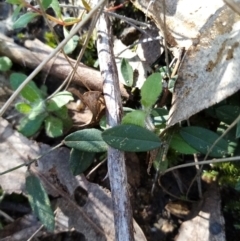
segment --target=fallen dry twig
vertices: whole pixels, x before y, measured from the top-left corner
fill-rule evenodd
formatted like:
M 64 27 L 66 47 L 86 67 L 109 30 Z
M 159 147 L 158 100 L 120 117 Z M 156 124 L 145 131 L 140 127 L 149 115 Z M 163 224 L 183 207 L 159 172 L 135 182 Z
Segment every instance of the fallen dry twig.
M 112 127 L 120 124 L 122 113 L 122 105 L 120 95 L 119 83 L 116 64 L 113 52 L 109 18 L 106 15 L 102 14 L 97 23 L 98 38 L 97 41 L 98 54 L 101 72 L 104 80 L 103 85 L 103 90 L 106 106 L 107 127 Z M 115 234 L 115 241 L 134 241 L 132 210 L 129 196 L 127 180 L 127 176 L 124 158 L 124 153 L 109 146 L 108 151 L 108 171 L 111 189 L 114 216 Z
M 0 55 L 9 57 L 12 61 L 21 65 L 29 68 L 34 69 L 54 50 L 40 41 L 36 39 L 32 41 L 28 39 L 25 43 L 26 48 L 20 46 L 15 43 L 10 39 L 0 32 Z M 102 78 L 100 72 L 81 63 L 80 62 L 77 72 L 74 76 L 72 80 L 75 84 L 82 86 L 85 84 L 92 90 L 102 91 L 102 87 L 103 83 Z M 65 58 L 63 54 L 59 54 L 59 56 L 55 59 L 50 61 L 43 67 L 42 71 L 48 72 L 52 75 L 57 77 L 60 80 L 64 80 L 68 75 L 72 68 L 68 62 Z M 126 91 L 122 85 L 121 88 L 121 93 L 123 97 L 127 97 L 128 95 Z M 76 60 L 69 58 L 73 66 Z

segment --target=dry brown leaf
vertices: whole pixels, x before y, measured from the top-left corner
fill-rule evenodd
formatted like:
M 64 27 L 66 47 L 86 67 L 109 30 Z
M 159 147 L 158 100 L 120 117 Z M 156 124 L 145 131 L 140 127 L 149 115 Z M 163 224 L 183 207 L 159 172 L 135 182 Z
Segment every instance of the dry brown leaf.
M 240 82 L 238 78 L 240 66 L 240 48 L 239 44 L 240 34 L 240 16 L 232 10 L 221 0 L 204 0 L 200 1 L 184 0 L 170 0 L 165 2 L 166 6 L 166 14 L 167 42 L 173 46 L 185 47 L 187 52 L 180 67 L 178 78 L 175 88 L 172 107 L 170 113 L 169 125 L 173 125 L 180 121 L 188 118 L 194 114 L 217 103 L 231 95 L 240 89 Z M 152 18 L 158 27 L 163 31 L 163 1 L 155 1 L 148 9 L 148 16 Z M 146 13 L 151 0 L 136 0 L 132 2 L 139 8 Z M 234 2 L 240 3 L 238 0 Z
M 85 112 L 87 106 L 90 111 L 91 111 L 92 115 L 88 115 L 87 121 L 83 122 L 86 123 L 83 125 L 86 125 L 94 123 L 98 121 L 101 117 L 101 115 L 103 111 L 105 108 L 105 104 L 103 96 L 101 92 L 97 91 L 88 91 L 83 94 L 82 94 L 76 89 L 71 87 L 67 90 L 71 92 L 81 100 L 80 106 L 76 104 L 74 108 L 74 104 L 71 104 L 70 109 L 81 112 L 81 113 Z M 76 117 L 77 114 L 76 113 L 74 120 L 76 120 L 78 122 L 82 122 L 82 117 L 80 114 L 80 117 Z M 77 120 L 79 119 L 80 121 Z
M 58 205 L 59 209 L 56 216 L 57 223 L 65 222 L 61 225 L 68 231 L 73 227 L 79 232 L 83 233 L 88 240 L 114 240 L 114 225 L 112 207 L 111 193 L 107 190 L 102 188 L 96 184 L 88 182 L 82 174 L 76 177 L 71 173 L 69 166 L 69 149 L 65 148 L 60 148 L 43 157 L 38 161 L 38 165 L 32 165 L 31 169 L 36 175 L 40 177 L 49 194 L 53 196 L 64 196 L 58 199 Z M 35 158 L 39 155 L 47 152 L 50 148 L 48 145 L 36 143 L 27 139 L 17 132 L 13 130 L 8 122 L 1 118 L 0 121 L 0 173 L 6 170 L 17 166 L 29 160 L 25 157 Z M 25 179 L 26 167 L 24 167 L 1 176 L 0 177 L 1 188 L 7 193 L 18 192 L 25 192 Z M 85 204 L 81 207 L 77 205 L 73 198 L 76 189 L 80 189 L 87 193 L 87 199 Z M 138 225 L 134 221 L 135 240 L 143 241 L 147 240 Z

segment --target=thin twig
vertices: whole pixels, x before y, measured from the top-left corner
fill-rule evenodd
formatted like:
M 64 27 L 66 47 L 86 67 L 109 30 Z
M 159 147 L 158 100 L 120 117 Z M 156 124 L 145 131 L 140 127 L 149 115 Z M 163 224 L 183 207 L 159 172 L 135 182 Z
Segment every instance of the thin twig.
M 240 121 L 240 114 L 231 124 L 222 135 L 218 138 L 217 139 L 212 145 L 208 151 L 205 157 L 204 156 L 204 160 L 206 160 L 211 152 L 212 150 L 221 139 Z
M 103 164 L 107 161 L 107 158 L 103 158 L 105 159 L 103 160 L 99 163 L 87 174 L 86 178 L 89 178 L 91 174 L 95 171 Z

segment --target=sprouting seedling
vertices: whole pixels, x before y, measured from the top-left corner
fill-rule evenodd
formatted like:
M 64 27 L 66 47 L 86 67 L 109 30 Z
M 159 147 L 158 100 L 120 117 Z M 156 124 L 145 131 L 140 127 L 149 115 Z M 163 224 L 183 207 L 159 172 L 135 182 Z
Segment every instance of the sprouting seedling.
M 38 132 L 43 124 L 46 130 L 46 134 L 50 137 L 54 137 L 61 136 L 65 130 L 71 127 L 71 119 L 69 118 L 67 109 L 65 105 L 69 102 L 73 100 L 71 93 L 67 91 L 63 91 L 58 93 L 48 100 L 45 100 L 46 96 L 46 91 L 39 89 L 33 81 L 30 81 L 23 89 L 21 92 L 21 97 L 23 98 L 23 102 L 18 102 L 15 106 L 18 112 L 22 113 L 24 115 L 21 119 L 18 129 L 22 134 L 28 137 L 33 135 Z M 10 84 L 15 91 L 24 81 L 27 77 L 26 75 L 18 73 L 13 73 L 10 77 Z
M 149 129 L 154 131 L 154 127 L 152 123 L 150 115 L 153 105 L 155 104 L 159 97 L 162 91 L 162 78 L 160 74 L 161 73 L 154 73 L 147 78 L 143 85 L 141 89 L 141 100 L 142 110 L 136 110 L 127 114 L 122 120 L 122 124 L 133 124 L 148 128 Z

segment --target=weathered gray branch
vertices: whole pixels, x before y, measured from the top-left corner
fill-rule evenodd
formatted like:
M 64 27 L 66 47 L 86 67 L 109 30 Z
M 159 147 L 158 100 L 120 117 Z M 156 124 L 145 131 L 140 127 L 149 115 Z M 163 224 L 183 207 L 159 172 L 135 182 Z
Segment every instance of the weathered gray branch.
M 118 125 L 120 122 L 122 114 L 122 107 L 120 91 L 116 65 L 112 48 L 112 42 L 109 19 L 106 15 L 102 14 L 99 19 L 97 24 L 98 38 L 97 43 L 100 68 L 103 79 L 103 89 L 106 106 L 108 127 L 112 127 Z M 116 241 L 134 241 L 132 210 L 129 197 L 127 178 L 124 156 L 124 152 L 109 147 L 108 152 L 108 171 L 110 182 L 113 204 L 114 215 L 115 233 Z
M 32 41 L 28 39 L 25 43 L 26 48 L 18 45 L 11 40 L 13 39 L 7 38 L 4 34 L 0 33 L 0 55 L 9 57 L 12 61 L 21 65 L 29 68 L 34 69 L 54 50 L 36 39 Z M 82 86 L 87 85 L 91 90 L 95 90 L 102 91 L 102 87 L 103 83 L 102 78 L 100 72 L 81 63 L 80 63 L 76 73 L 73 77 L 72 81 L 76 84 Z M 68 75 L 72 68 L 68 62 L 65 58 L 63 54 L 59 54 L 57 58 L 50 61 L 43 67 L 42 71 L 47 72 L 50 74 L 59 78 L 59 80 L 64 80 Z M 126 91 L 122 85 L 121 90 L 122 96 L 127 97 L 128 95 Z M 75 62 L 76 61 L 70 58 L 69 59 L 74 67 Z

